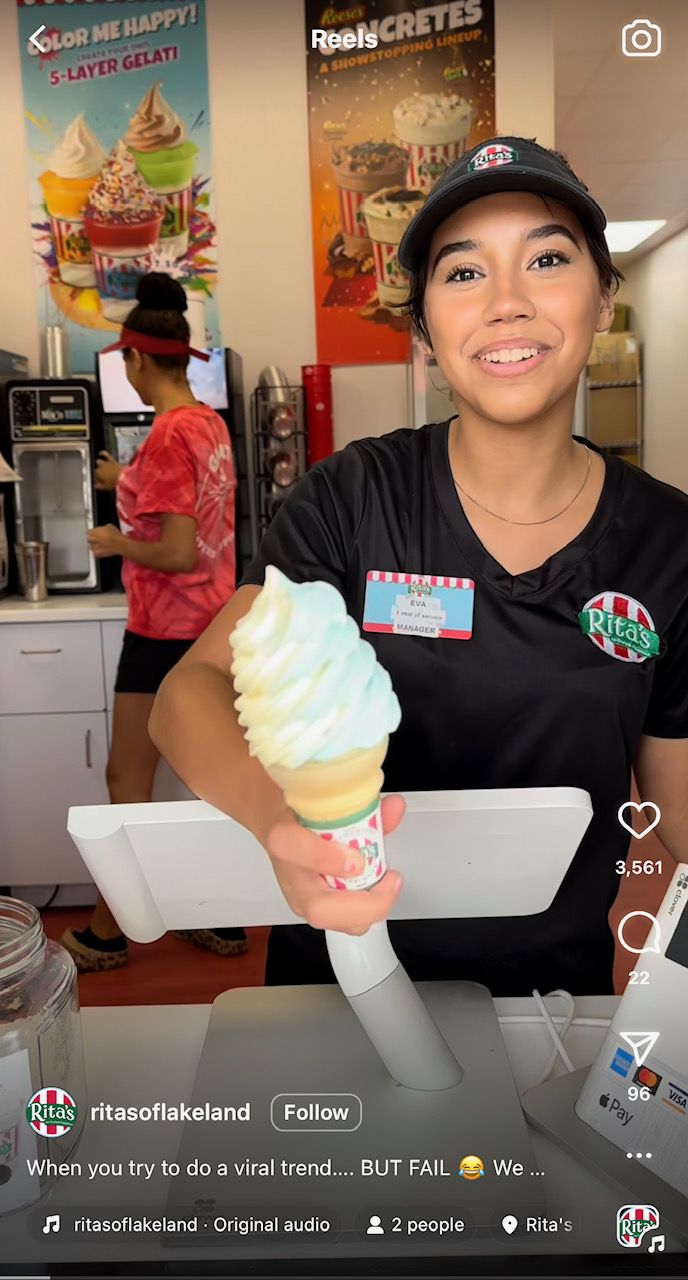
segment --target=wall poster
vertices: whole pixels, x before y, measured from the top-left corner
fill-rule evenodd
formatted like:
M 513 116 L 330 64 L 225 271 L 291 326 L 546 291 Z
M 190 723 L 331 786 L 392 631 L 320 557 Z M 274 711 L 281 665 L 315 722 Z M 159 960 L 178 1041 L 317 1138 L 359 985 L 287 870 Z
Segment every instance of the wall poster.
M 444 168 L 476 143 L 494 134 L 494 0 L 465 0 L 429 5 L 406 0 L 370 0 L 347 7 L 323 5 L 322 0 L 306 0 L 306 30 L 311 190 L 318 361 L 339 364 L 401 362 L 409 358 L 409 320 L 398 310 L 405 297 L 406 276 L 398 264 L 396 249 L 407 224 Z M 335 37 L 335 47 L 312 47 L 314 29 Z
M 38 276 L 40 328 L 60 323 L 69 337 L 71 369 L 92 374 L 95 356 L 132 307 L 138 276 L 149 270 L 164 270 L 181 280 L 191 304 L 187 316 L 196 334 L 205 331 L 205 345 L 218 345 L 216 239 L 212 186 L 205 11 L 204 0 L 147 0 L 146 5 L 107 0 L 39 5 L 17 0 L 29 168 L 32 235 Z

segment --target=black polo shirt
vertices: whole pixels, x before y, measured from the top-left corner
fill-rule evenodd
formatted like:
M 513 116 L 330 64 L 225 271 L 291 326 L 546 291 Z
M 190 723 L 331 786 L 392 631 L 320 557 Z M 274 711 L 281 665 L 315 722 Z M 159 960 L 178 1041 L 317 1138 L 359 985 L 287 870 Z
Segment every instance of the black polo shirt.
M 468 979 L 486 984 L 496 996 L 562 988 L 578 993 L 611 993 L 614 939 L 606 918 L 620 885 L 615 862 L 627 856 L 629 837 L 617 821 L 618 807 L 629 798 L 632 765 L 640 736 L 688 738 L 688 496 L 613 456 L 607 457 L 603 489 L 594 515 L 580 535 L 536 569 L 512 577 L 485 549 L 466 518 L 448 465 L 448 422 L 356 442 L 311 469 L 278 513 L 242 583 L 263 584 L 266 563 L 274 564 L 294 581 L 326 580 L 342 593 L 350 613 L 362 626 L 367 572 L 373 570 L 453 576 L 475 582 L 473 633 L 469 640 L 365 632 L 391 678 L 402 709 L 401 727 L 392 735 L 384 769 L 386 791 L 568 786 L 591 794 L 594 817 L 551 907 L 538 915 L 510 918 L 389 922 L 393 946 L 413 979 Z M 304 925 L 272 929 L 265 982 L 272 984 L 334 981 L 323 933 Z

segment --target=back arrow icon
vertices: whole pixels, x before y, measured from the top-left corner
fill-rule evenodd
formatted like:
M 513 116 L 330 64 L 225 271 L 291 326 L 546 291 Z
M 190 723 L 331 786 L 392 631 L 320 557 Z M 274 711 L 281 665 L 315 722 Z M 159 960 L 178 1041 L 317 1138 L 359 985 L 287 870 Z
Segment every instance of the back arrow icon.
M 38 50 L 42 54 L 46 52 L 38 40 L 37 38 L 46 28 L 44 23 L 29 37 L 30 41 Z

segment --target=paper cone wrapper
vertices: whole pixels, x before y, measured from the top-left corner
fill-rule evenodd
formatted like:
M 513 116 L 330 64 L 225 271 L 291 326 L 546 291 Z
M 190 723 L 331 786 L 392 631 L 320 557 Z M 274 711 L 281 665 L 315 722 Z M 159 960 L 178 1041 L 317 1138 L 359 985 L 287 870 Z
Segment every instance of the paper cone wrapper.
M 366 865 L 360 876 L 346 880 L 331 876 L 324 877 L 331 888 L 346 890 L 370 888 L 383 877 L 387 869 L 380 809 L 380 793 L 383 782 L 382 764 L 387 752 L 388 740 L 387 736 L 372 748 L 352 752 L 333 761 L 309 763 L 295 769 L 272 765 L 268 771 L 271 777 L 283 791 L 286 801 L 296 814 L 301 824 L 314 831 L 324 840 L 334 840 L 356 850 L 364 857 Z

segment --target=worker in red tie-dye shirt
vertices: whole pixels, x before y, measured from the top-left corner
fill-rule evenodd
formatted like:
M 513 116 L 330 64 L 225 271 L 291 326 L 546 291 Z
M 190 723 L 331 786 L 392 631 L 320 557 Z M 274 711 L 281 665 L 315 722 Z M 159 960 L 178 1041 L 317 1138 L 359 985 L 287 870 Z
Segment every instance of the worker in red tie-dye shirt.
M 103 453 L 96 468 L 96 487 L 116 490 L 120 528 L 110 525 L 90 530 L 89 543 L 96 558 L 121 555 L 129 618 L 115 684 L 112 740 L 106 778 L 112 803 L 150 802 L 159 755 L 146 730 L 155 695 L 165 676 L 233 595 L 235 588 L 235 472 L 227 426 L 214 410 L 196 400 L 185 375 L 190 356 L 208 358 L 190 346 L 190 330 L 184 314 L 187 304 L 183 288 L 168 276 L 153 272 L 139 280 L 136 305 L 125 321 L 119 341 L 106 349 L 121 348 L 128 379 L 144 403 L 156 409 L 152 430 L 129 466 L 123 467 Z M 100 896 L 87 929 L 67 929 L 62 940 L 82 972 L 118 968 L 128 961 L 128 946 L 104 900 Z M 247 946 L 243 929 L 187 930 L 182 936 L 224 955 L 241 954 Z

